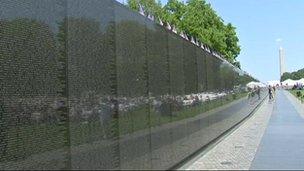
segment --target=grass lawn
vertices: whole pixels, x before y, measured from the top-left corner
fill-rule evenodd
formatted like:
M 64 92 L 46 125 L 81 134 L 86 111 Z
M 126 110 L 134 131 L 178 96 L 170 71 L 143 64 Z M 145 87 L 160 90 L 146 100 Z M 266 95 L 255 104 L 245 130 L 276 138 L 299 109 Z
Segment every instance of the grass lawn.
M 304 90 L 290 90 L 291 94 L 292 94 L 303 102 L 304 100 Z M 298 94 L 296 93 L 301 92 L 301 96 L 296 95 Z

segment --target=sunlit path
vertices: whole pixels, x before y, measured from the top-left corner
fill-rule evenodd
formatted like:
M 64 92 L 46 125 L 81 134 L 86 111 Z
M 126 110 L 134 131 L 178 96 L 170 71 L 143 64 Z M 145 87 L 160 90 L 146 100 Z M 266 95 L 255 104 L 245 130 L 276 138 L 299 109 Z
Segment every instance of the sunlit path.
M 268 126 L 251 167 L 251 169 L 304 169 L 304 120 L 286 96 L 283 91 L 279 91 L 277 95 L 277 99 L 275 104 L 273 113 Z
M 303 165 L 304 158 L 303 154 L 304 150 L 304 120 L 300 113 L 303 109 L 303 106 L 290 94 L 286 91 L 277 91 L 276 100 L 272 102 L 266 101 L 255 114 L 236 129 L 214 145 L 195 158 L 190 161 L 180 169 L 196 170 L 205 169 L 254 169 L 304 169 L 304 163 Z

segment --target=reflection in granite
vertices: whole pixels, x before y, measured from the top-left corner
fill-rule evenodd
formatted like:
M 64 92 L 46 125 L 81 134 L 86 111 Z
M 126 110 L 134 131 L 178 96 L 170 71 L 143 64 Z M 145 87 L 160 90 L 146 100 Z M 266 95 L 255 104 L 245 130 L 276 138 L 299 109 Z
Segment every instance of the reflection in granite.
M 111 0 L 29 0 L 25 1 L 11 0 L 0 0 L 0 93 L 0 169 L 169 169 L 205 145 L 251 113 L 261 101 L 256 93 L 247 97 L 248 91 L 245 85 L 254 79 L 234 67 L 159 25 Z M 261 90 L 261 98 L 266 95 Z

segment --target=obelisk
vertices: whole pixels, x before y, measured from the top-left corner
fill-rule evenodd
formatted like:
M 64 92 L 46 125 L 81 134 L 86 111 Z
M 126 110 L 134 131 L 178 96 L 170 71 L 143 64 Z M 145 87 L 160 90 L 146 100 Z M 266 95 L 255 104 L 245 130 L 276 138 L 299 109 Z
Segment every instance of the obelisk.
M 282 78 L 282 75 L 286 72 L 285 67 L 284 51 L 282 47 L 279 48 L 279 53 L 280 67 L 280 75 Z

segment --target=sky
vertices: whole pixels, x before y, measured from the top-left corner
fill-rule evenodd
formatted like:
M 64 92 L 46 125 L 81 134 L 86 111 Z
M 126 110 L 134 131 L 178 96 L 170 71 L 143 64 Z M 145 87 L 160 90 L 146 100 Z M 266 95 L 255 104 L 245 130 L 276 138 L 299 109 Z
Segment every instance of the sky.
M 226 23 L 231 22 L 237 29 L 237 33 L 240 40 L 241 52 L 237 59 L 240 61 L 242 69 L 246 71 L 263 82 L 266 82 L 270 80 L 279 80 L 280 76 L 279 71 L 279 47 L 282 46 L 285 54 L 285 67 L 288 72 L 295 71 L 304 68 L 304 0 L 206 0 Z M 164 5 L 168 0 L 161 0 Z

